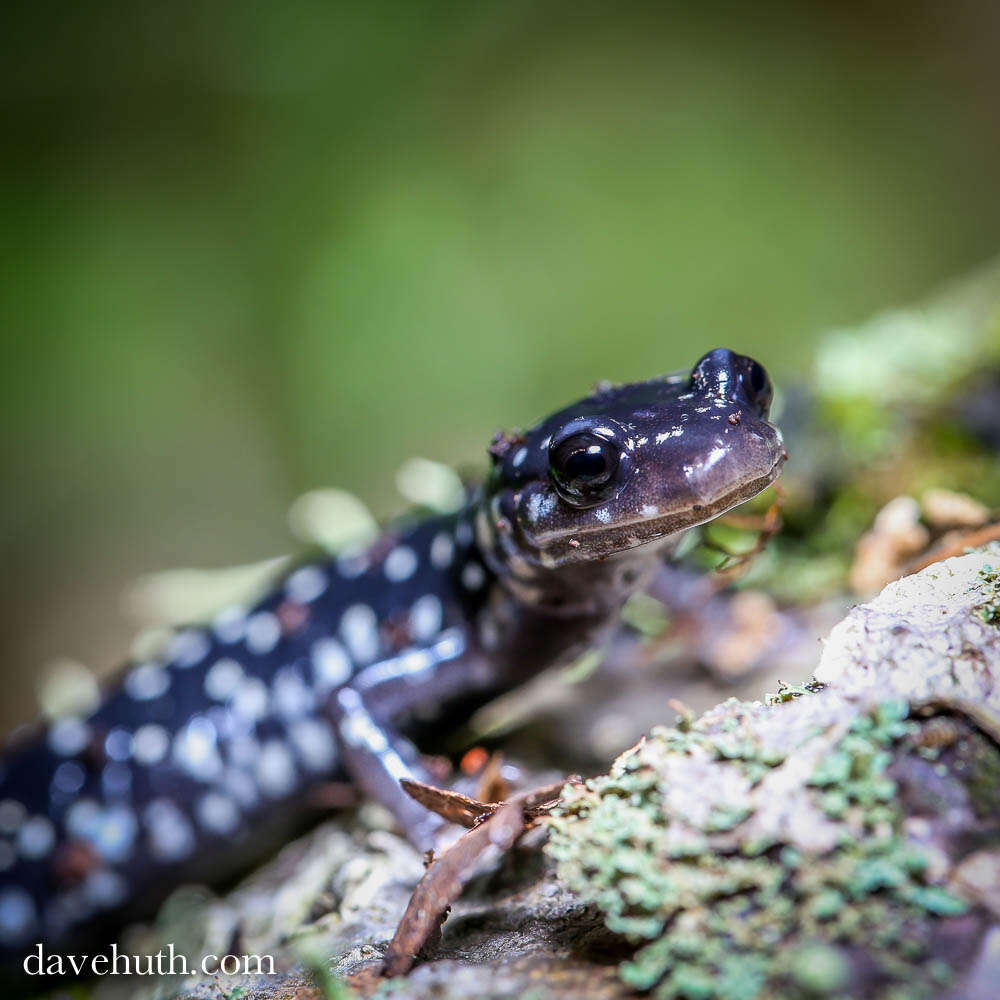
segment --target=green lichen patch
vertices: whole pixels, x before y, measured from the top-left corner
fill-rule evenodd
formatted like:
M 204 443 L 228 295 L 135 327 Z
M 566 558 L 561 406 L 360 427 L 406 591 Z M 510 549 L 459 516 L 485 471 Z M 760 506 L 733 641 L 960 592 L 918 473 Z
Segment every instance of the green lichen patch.
M 917 722 L 908 718 L 909 704 L 898 700 L 878 702 L 860 712 L 835 693 L 803 690 L 765 706 L 731 702 L 683 730 L 662 729 L 617 760 L 609 775 L 566 790 L 547 848 L 568 886 L 602 910 L 608 927 L 637 944 L 636 954 L 619 969 L 627 985 L 663 999 L 724 1000 L 867 996 L 917 999 L 938 994 L 952 971 L 933 951 L 934 933 L 939 921 L 965 913 L 968 905 L 931 879 L 931 853 L 905 837 L 902 808 L 889 765 L 901 754 L 916 753 Z M 708 808 L 694 809 L 670 781 L 700 776 Z
M 985 623 L 1000 626 L 1000 571 L 990 563 L 982 567 L 978 573 L 985 592 L 985 601 L 979 610 L 979 615 Z

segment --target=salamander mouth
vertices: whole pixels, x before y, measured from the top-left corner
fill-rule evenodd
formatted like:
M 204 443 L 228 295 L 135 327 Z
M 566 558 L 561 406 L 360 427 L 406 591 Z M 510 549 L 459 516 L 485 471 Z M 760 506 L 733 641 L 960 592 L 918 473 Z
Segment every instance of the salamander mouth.
M 663 518 L 635 519 L 622 524 L 623 529 L 639 526 L 664 526 L 667 530 L 656 531 L 649 541 L 684 529 L 701 525 L 722 515 L 759 495 L 779 477 L 784 460 L 784 456 L 779 456 L 768 473 L 756 479 L 742 484 L 712 501 L 682 509 L 672 513 L 667 513 Z M 643 539 L 636 544 L 646 544 Z
M 615 544 L 614 549 L 628 549 L 647 544 L 689 528 L 694 528 L 725 514 L 763 492 L 778 478 L 785 460 L 782 454 L 764 475 L 735 487 L 717 498 L 650 517 L 637 517 L 621 521 L 614 527 L 621 532 L 640 531 L 646 537 L 637 537 L 631 545 Z M 590 526 L 574 534 L 580 535 L 598 535 L 609 529 L 596 526 Z

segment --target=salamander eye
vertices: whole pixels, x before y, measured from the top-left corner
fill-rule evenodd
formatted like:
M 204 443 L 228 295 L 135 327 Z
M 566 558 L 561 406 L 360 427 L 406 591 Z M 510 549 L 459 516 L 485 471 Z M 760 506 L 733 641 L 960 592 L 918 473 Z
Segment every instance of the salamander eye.
M 751 403 L 765 416 L 770 406 L 773 395 L 773 389 L 768 374 L 761 364 L 748 358 L 749 364 L 742 377 L 744 389 Z
M 615 478 L 620 462 L 620 451 L 614 443 L 594 433 L 584 431 L 575 433 L 561 440 L 554 440 L 549 448 L 550 475 L 557 491 L 564 500 L 577 507 L 592 506 L 602 501 L 615 486 Z

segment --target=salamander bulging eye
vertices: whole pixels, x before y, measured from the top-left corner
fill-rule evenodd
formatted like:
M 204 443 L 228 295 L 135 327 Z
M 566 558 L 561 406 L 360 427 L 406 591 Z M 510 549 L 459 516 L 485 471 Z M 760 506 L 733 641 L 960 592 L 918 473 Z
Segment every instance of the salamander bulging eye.
M 751 403 L 764 415 L 770 406 L 773 395 L 773 389 L 768 374 L 762 365 L 751 359 L 746 360 L 750 363 L 741 378 L 745 392 Z
M 594 433 L 585 431 L 575 433 L 561 440 L 554 440 L 549 448 L 550 474 L 556 489 L 562 498 L 574 506 L 585 507 L 599 503 L 614 489 L 621 456 L 618 447 L 612 442 Z

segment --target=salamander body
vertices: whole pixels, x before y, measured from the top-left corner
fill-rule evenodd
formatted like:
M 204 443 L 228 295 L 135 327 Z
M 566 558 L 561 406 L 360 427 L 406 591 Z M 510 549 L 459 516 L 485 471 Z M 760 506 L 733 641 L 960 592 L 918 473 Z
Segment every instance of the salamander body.
M 180 630 L 158 658 L 130 664 L 89 717 L 64 717 L 7 747 L 0 770 L 0 947 L 9 956 L 22 955 L 38 941 L 54 946 L 113 931 L 183 881 L 219 879 L 258 858 L 262 848 L 297 820 L 313 785 L 346 778 L 389 807 L 417 845 L 429 846 L 436 831 L 432 820 L 398 788 L 401 776 L 428 780 L 406 732 L 443 718 L 453 705 L 482 702 L 594 644 L 616 627 L 624 600 L 643 586 L 686 531 L 749 499 L 776 478 L 785 457 L 780 433 L 768 420 L 771 385 L 760 364 L 725 349 L 703 357 L 690 373 L 621 386 L 605 386 L 521 434 L 499 435 L 492 444 L 489 475 L 458 514 L 426 518 L 387 534 L 369 549 L 295 567 L 257 606 L 227 608 L 208 626 Z

